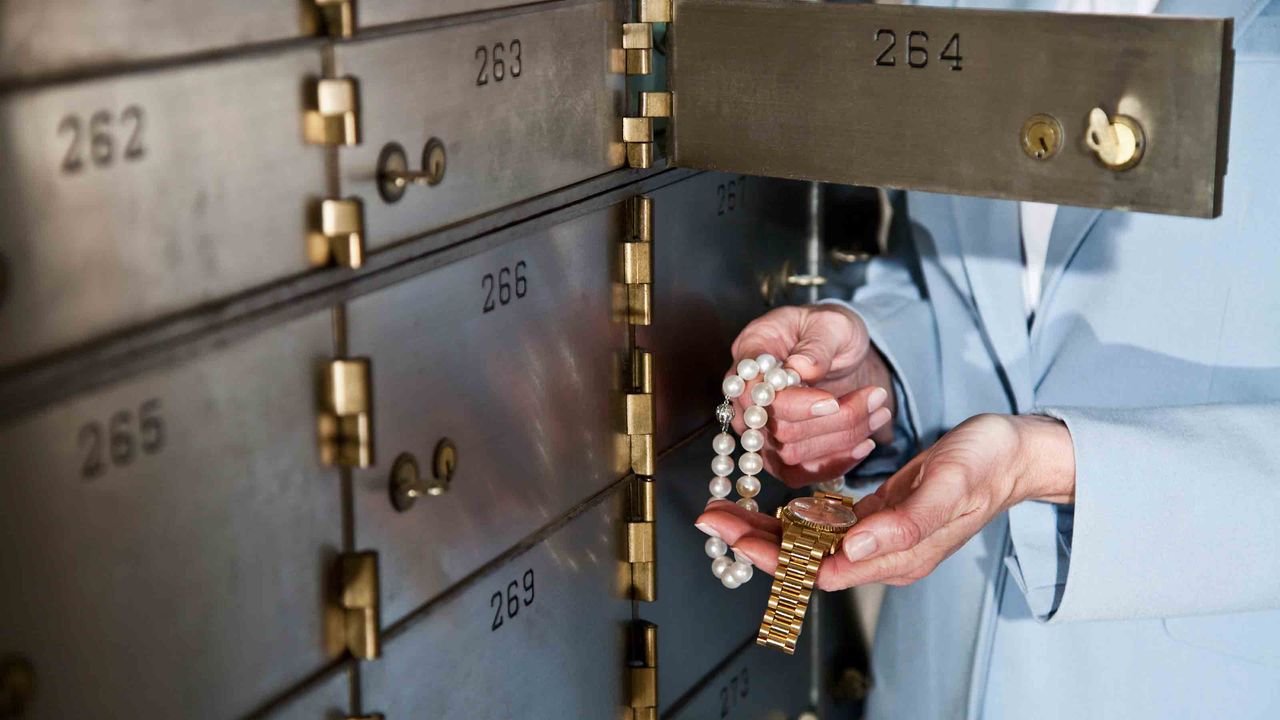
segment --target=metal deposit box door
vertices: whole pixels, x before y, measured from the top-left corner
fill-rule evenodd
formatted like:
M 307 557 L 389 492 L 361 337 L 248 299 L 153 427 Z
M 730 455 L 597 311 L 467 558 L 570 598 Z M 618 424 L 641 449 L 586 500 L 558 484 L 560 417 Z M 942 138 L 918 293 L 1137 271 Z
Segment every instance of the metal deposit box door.
M 9 550 L 1 555 L 0 648 L 27 658 L 38 677 L 37 695 L 27 718 L 54 718 L 144 715 L 190 718 L 224 718 L 246 714 L 338 655 L 325 608 L 330 569 L 342 543 L 341 493 L 336 472 L 320 465 L 316 451 L 314 367 L 331 349 L 330 315 L 321 311 L 184 364 L 152 371 L 52 406 L 0 431 L 0 543 Z
M 1205 217 L 1220 215 L 1233 60 L 1231 19 L 1099 16 L 743 0 L 673 0 L 668 37 L 672 160 L 678 166 L 794 178 Z M 1090 121 L 1093 108 L 1137 122 L 1140 159 L 1126 170 L 1107 167 L 1089 145 L 1108 141 Z

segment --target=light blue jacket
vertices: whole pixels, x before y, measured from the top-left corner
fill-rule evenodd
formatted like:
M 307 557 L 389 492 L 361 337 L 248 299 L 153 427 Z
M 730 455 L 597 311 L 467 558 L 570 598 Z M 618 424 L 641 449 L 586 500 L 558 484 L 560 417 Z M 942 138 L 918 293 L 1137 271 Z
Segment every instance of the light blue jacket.
M 852 303 L 898 376 L 903 437 L 877 461 L 898 462 L 967 417 L 984 412 L 1047 413 L 1066 421 L 1075 444 L 1078 498 L 1073 508 L 1026 502 L 986 528 L 927 579 L 888 592 L 876 634 L 871 719 L 1280 718 L 1280 0 L 1165 1 L 1157 12 L 1236 17 L 1236 69 L 1224 211 L 1218 220 L 1199 220 L 1062 207 L 1053 227 L 1039 311 L 1028 333 L 1022 299 L 1017 203 L 919 193 L 907 197 L 913 236 L 899 257 L 875 261 Z M 983 6 L 1024 7 L 1029 3 L 987 2 Z

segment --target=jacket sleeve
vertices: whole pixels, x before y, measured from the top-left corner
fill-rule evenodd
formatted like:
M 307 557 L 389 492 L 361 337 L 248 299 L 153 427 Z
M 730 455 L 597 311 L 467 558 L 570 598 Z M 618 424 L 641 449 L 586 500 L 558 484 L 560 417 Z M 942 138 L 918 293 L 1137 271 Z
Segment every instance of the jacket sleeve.
M 1074 507 L 1025 502 L 1009 511 L 1014 553 L 1008 560 L 1013 578 L 1022 588 L 1037 619 L 1051 621 L 1151 618 L 1280 609 L 1280 445 L 1275 436 L 1280 424 L 1280 402 L 1135 409 L 1041 408 L 1038 412 L 1063 420 L 1071 433 L 1076 463 L 1076 501 Z
M 931 304 L 909 267 L 912 258 L 898 255 L 876 258 L 867 265 L 864 284 L 858 287 L 851 300 L 823 300 L 845 305 L 859 314 L 865 322 L 871 342 L 884 358 L 893 373 L 898 412 L 894 419 L 895 439 L 892 445 L 879 448 L 855 470 L 857 475 L 882 475 L 896 470 L 919 449 L 922 439 L 926 443 L 932 440 L 928 433 L 941 425 L 941 394 L 938 332 Z

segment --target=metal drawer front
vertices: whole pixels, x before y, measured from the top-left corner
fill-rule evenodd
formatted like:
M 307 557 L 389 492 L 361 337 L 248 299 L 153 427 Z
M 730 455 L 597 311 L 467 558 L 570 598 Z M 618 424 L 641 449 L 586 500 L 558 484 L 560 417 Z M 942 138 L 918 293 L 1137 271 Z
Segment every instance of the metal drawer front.
M 763 282 L 780 274 L 788 260 L 794 273 L 805 256 L 803 247 L 805 184 L 797 182 L 712 173 L 700 175 L 651 193 L 654 210 L 654 324 L 640 329 L 638 344 L 654 353 L 658 449 L 665 449 L 709 420 L 720 398 L 719 385 L 731 362 L 729 348 L 743 325 L 768 310 L 761 288 Z
M 809 657 L 789 656 L 752 644 L 711 679 L 707 685 L 675 712 L 661 716 L 670 720 L 707 720 L 715 717 L 730 720 L 796 720 L 807 710 L 806 697 L 809 678 Z
M 743 642 L 754 638 L 766 607 L 771 577 L 758 570 L 745 586 L 728 591 L 710 572 L 711 561 L 701 547 L 708 538 L 692 525 L 709 498 L 707 483 L 710 479 L 711 439 L 718 428 L 699 434 L 696 439 L 663 458 L 658 467 L 657 516 L 660 530 L 657 536 L 658 600 L 643 607 L 644 616 L 659 626 L 659 709 L 663 712 Z M 764 489 L 758 499 L 762 511 L 770 512 L 784 501 L 786 489 L 779 481 L 763 476 Z
M 358 546 L 379 549 L 382 569 L 382 609 L 384 624 L 392 623 L 626 472 L 628 456 L 617 409 L 621 397 L 619 361 L 627 345 L 625 326 L 612 320 L 610 300 L 622 219 L 615 207 L 492 248 L 350 303 L 348 317 L 351 353 L 372 358 L 375 466 L 356 472 L 355 510 Z M 419 498 L 411 508 L 398 513 L 387 491 L 397 456 L 411 452 L 425 478 L 433 476 L 435 450 L 446 437 L 456 450 L 456 470 L 447 493 Z
M 361 668 L 363 706 L 391 718 L 431 718 L 435 720 L 471 720 L 475 718 L 619 718 L 626 703 L 626 633 L 632 606 L 620 584 L 624 492 L 616 491 L 544 541 L 482 577 L 423 616 L 386 644 L 384 658 Z
M 1230 19 L 1063 14 L 765 0 L 674 0 L 668 83 L 676 99 L 672 120 L 672 162 L 675 166 L 845 183 L 1202 217 L 1219 216 L 1225 175 L 1233 58 Z M 1115 114 L 1126 116 L 1142 130 L 1140 159 L 1128 153 L 1104 166 L 1095 151 Z M 1105 114 L 1097 126 L 1088 118 L 1095 107 Z M 1203 11 L 1227 14 L 1209 3 Z
M 343 195 L 360 195 L 365 201 L 368 244 L 373 249 L 607 172 L 622 163 L 620 120 L 623 100 L 623 76 L 611 64 L 620 42 L 618 4 L 596 1 L 526 11 L 495 19 L 337 46 L 335 53 L 342 73 L 358 77 L 362 115 L 362 144 L 340 150 Z M 378 188 L 379 155 L 389 142 L 403 146 L 411 169 L 421 170 L 424 148 L 433 137 L 445 145 L 446 169 L 442 181 L 436 186 L 411 186 L 397 203 L 384 202 Z
M 0 234 L 0 259 L 7 285 L 0 297 L 0 366 L 307 270 L 306 221 L 309 201 L 317 200 L 324 188 L 323 149 L 304 144 L 302 133 L 304 79 L 319 75 L 319 50 L 299 50 L 278 55 L 202 65 L 11 94 L 0 100 L 0 121 L 7 130 L 6 159 L 0 170 L 0 209 L 7 220 Z
M 0 561 L 0 653 L 25 656 L 35 669 L 37 694 L 30 718 L 137 717 L 221 718 L 245 714 L 314 671 L 338 651 L 326 651 L 323 606 L 331 561 L 341 544 L 341 495 L 336 473 L 318 466 L 315 424 L 315 367 L 331 348 L 330 314 L 322 313 L 289 323 L 191 363 L 150 373 L 57 405 L 0 431 L 0 541 L 7 549 Z
M 320 682 L 309 687 L 296 697 L 292 698 L 286 703 L 263 714 L 263 716 L 272 720 L 343 720 L 353 716 L 348 710 L 350 706 L 351 681 L 347 672 L 340 671 L 332 673 Z
M 392 23 L 431 18 L 462 13 L 467 13 L 523 4 L 527 4 L 529 0 L 362 0 L 359 7 L 359 22 L 363 28 Z
M 243 0 L 239 2 L 210 2 L 206 0 L 55 0 L 7 0 L 0 8 L 0 81 L 103 65 L 194 53 L 313 33 L 315 26 L 296 0 Z

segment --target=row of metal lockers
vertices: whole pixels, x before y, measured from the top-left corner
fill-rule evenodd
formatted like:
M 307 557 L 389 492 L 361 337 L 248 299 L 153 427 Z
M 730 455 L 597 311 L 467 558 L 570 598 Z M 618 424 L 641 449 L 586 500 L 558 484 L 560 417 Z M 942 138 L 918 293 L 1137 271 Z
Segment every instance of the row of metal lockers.
M 704 503 L 709 421 L 732 339 L 743 324 L 783 298 L 779 281 L 803 263 L 808 184 L 678 170 L 626 170 L 620 123 L 628 102 L 620 26 L 634 9 L 606 0 L 563 0 L 511 8 L 460 0 L 78 2 L 15 0 L 0 6 L 0 205 L 0 648 L 0 717 L 577 718 L 789 718 L 858 696 L 838 689 L 860 657 L 855 634 L 813 626 L 795 658 L 753 646 L 767 583 L 728 593 L 709 572 L 693 520 Z M 838 626 L 845 611 L 814 614 Z

